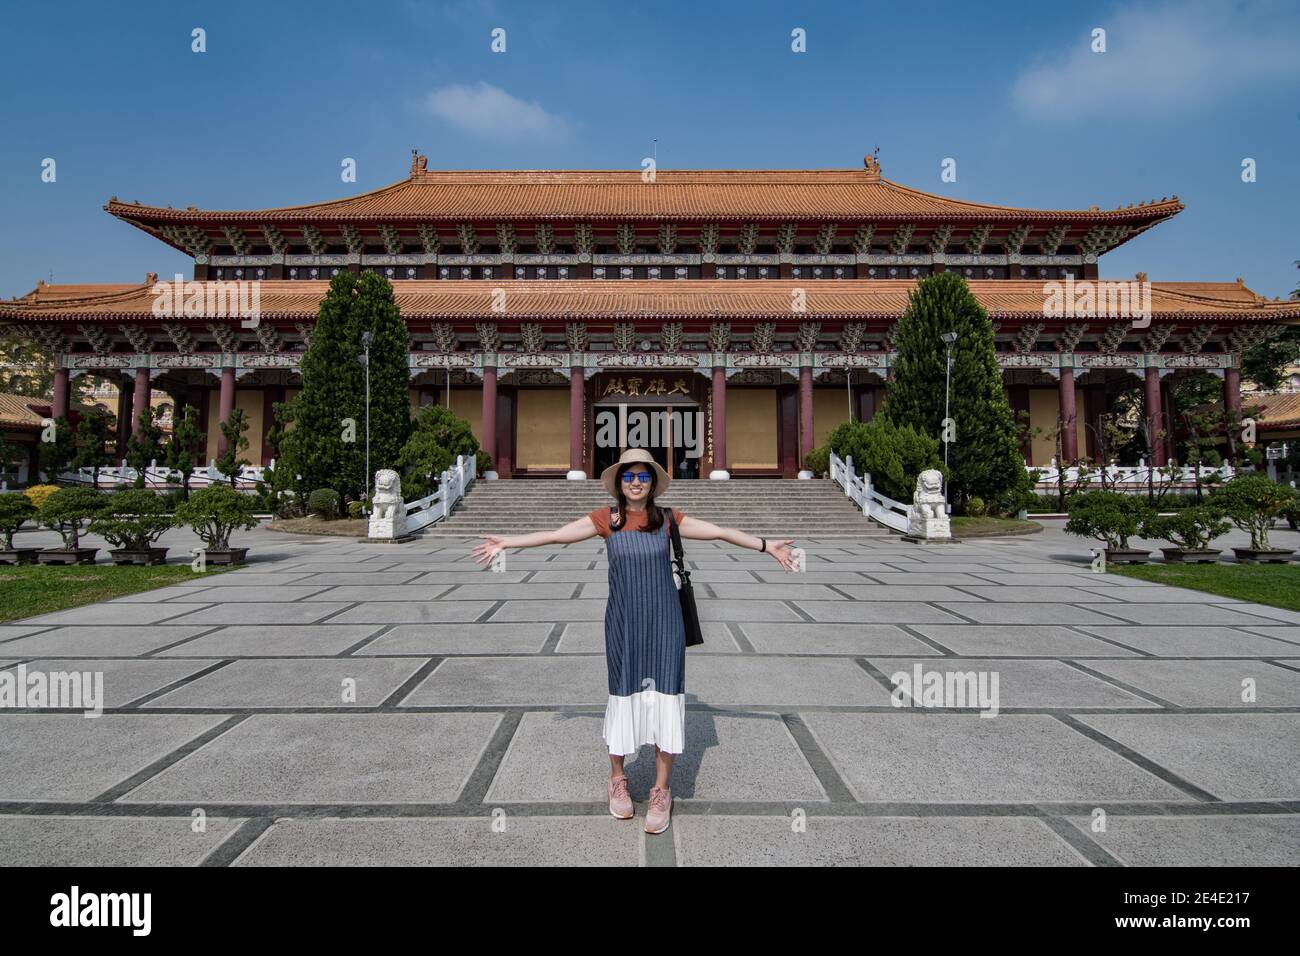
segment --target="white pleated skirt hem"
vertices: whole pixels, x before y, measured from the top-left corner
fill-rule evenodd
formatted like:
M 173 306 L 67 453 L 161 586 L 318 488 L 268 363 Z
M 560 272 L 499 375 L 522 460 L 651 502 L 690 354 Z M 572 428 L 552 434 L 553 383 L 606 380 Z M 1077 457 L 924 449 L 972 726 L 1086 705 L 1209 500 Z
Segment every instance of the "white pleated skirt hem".
M 626 755 L 636 753 L 644 744 L 655 744 L 664 752 L 678 754 L 684 750 L 684 729 L 686 705 L 685 694 L 669 695 L 654 691 L 643 691 L 627 696 L 609 695 L 604 722 L 603 735 L 611 755 Z

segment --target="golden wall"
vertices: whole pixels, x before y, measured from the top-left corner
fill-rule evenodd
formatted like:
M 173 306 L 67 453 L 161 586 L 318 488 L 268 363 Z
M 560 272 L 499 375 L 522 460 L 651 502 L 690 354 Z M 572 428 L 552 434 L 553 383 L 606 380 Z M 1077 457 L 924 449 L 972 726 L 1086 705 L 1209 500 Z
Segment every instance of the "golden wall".
M 540 468 L 569 469 L 569 390 L 557 388 L 521 388 L 516 391 L 517 411 L 515 464 L 516 468 Z
M 1054 434 L 1060 414 L 1059 401 L 1059 389 L 1055 387 L 1030 387 L 1029 393 L 1030 426 L 1037 431 L 1032 440 L 1030 465 L 1045 466 L 1057 455 Z M 1084 390 L 1076 386 L 1076 417 L 1077 451 L 1080 458 L 1086 455 L 1086 430 L 1084 420 Z
M 248 439 L 248 447 L 239 455 L 254 465 L 261 465 L 263 425 L 263 393 L 261 389 L 235 390 L 235 407 L 244 411 L 249 426 L 244 436 Z M 217 447 L 220 436 L 220 391 L 212 388 L 209 392 L 207 446 L 205 460 L 205 464 L 214 460 L 218 456 Z
M 726 394 L 726 446 L 729 468 L 777 468 L 777 390 L 770 388 L 728 387 Z
M 813 388 L 813 448 L 822 447 L 828 440 L 831 432 L 839 425 L 847 421 L 849 416 L 848 395 L 846 388 Z

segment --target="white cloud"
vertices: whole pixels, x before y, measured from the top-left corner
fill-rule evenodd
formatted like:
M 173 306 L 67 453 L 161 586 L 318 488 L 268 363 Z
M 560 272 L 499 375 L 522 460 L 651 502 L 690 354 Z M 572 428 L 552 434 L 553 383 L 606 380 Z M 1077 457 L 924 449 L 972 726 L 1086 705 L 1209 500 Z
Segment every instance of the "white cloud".
M 569 134 L 570 124 L 564 117 L 549 113 L 536 101 L 524 101 L 493 85 L 481 81 L 475 85 L 452 84 L 435 89 L 427 95 L 425 103 L 429 113 L 461 129 L 486 137 L 504 140 L 547 138 L 561 138 Z
M 1153 110 L 1179 112 L 1265 85 L 1300 77 L 1300 34 L 1292 6 L 1265 1 L 1232 3 L 1193 0 L 1159 5 L 1131 6 L 1098 16 L 1068 46 L 1022 70 L 1013 87 L 1013 99 L 1019 109 L 1035 117 L 1075 118 L 1092 114 Z M 1091 32 L 1096 26 L 1106 30 L 1106 53 L 1093 53 Z

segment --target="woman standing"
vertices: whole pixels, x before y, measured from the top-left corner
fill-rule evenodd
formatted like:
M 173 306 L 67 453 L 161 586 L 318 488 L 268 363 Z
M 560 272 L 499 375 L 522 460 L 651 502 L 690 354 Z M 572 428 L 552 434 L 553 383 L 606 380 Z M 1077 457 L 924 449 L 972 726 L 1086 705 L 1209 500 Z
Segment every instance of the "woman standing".
M 647 450 L 633 448 L 602 473 L 601 480 L 616 502 L 552 531 L 506 537 L 488 536 L 472 550 L 476 562 L 487 565 L 502 550 L 579 542 L 598 535 L 606 539 L 609 563 L 605 637 L 608 677 L 608 696 L 603 733 L 612 764 L 607 789 L 611 815 L 630 820 L 634 811 L 624 770 L 624 757 L 650 742 L 656 746 L 656 785 L 651 789 L 645 827 L 647 833 L 661 833 L 668 828 L 671 809 L 670 779 L 674 756 L 684 750 L 685 696 L 685 632 L 672 565 L 669 521 L 676 520 L 681 538 L 725 541 L 743 548 L 769 553 L 789 572 L 795 566 L 789 540 L 768 541 L 734 529 L 724 529 L 674 510 L 669 519 L 654 501 L 667 490 L 671 480 Z

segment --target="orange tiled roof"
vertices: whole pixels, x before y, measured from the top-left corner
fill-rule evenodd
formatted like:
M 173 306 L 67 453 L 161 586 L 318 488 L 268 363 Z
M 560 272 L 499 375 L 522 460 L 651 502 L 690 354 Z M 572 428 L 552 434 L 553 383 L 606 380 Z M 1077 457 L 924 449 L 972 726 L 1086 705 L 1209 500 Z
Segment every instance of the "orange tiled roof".
M 700 319 L 787 319 L 805 317 L 791 312 L 792 290 L 805 290 L 808 318 L 887 318 L 902 315 L 915 280 L 636 280 L 486 281 L 411 280 L 393 284 L 399 309 L 406 319 L 634 319 L 641 317 Z M 1282 322 L 1300 320 L 1300 301 L 1268 301 L 1238 283 L 1152 282 L 1151 305 L 1154 317 L 1226 322 L 1249 321 Z M 0 301 L 0 321 L 119 321 L 128 318 L 150 321 L 156 297 L 149 283 L 124 289 L 109 285 L 103 295 L 64 296 L 57 287 L 43 286 L 21 300 Z M 1025 280 L 978 280 L 968 283 L 978 299 L 995 318 L 1042 319 L 1045 283 Z M 312 318 L 328 289 L 327 281 L 261 281 L 259 306 L 264 319 L 302 320 Z M 506 312 L 493 308 L 493 293 L 497 288 L 505 291 Z
M 1259 428 L 1266 429 L 1295 428 L 1300 426 L 1300 393 L 1282 393 L 1267 395 L 1255 395 L 1247 393 L 1243 397 L 1243 404 L 1252 409 L 1258 409 L 1253 413 Z
M 50 399 L 6 393 L 0 393 L 0 426 L 15 427 L 27 429 L 38 429 L 42 427 L 42 422 L 45 415 L 33 410 L 33 406 L 48 411 Z
M 643 182 L 640 170 L 586 171 L 430 171 L 418 169 L 407 179 L 361 195 L 323 202 L 257 210 L 207 210 L 149 206 L 111 199 L 104 208 L 115 216 L 141 225 L 215 222 L 284 223 L 369 221 L 398 223 L 415 220 L 482 221 L 552 220 L 556 221 L 649 220 L 694 221 L 765 220 L 813 220 L 922 222 L 936 220 L 1009 223 L 1026 222 L 1125 224 L 1141 229 L 1179 212 L 1184 206 L 1175 198 L 1107 210 L 1038 210 L 964 201 L 916 190 L 885 179 L 867 169 L 791 170 L 659 170 L 653 183 Z

